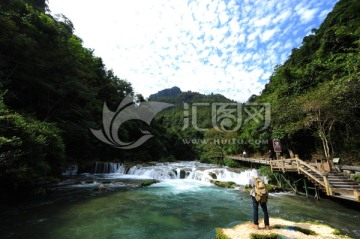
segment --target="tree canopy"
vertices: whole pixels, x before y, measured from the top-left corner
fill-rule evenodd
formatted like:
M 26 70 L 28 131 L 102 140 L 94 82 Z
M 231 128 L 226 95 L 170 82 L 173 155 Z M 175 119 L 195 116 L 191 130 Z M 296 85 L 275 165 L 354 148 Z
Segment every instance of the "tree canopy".
M 268 83 L 260 96 L 256 98 L 256 102 L 270 102 L 272 106 L 272 126 L 271 130 L 273 137 L 283 138 L 286 144 L 300 154 L 307 151 L 303 140 L 311 141 L 316 140 L 312 148 L 316 148 L 320 154 L 327 158 L 333 156 L 340 156 L 352 162 L 360 157 L 359 144 L 359 116 L 360 110 L 358 100 L 354 94 L 359 94 L 360 38 L 360 3 L 355 0 L 343 1 L 338 2 L 331 13 L 327 17 L 318 29 L 314 29 L 310 35 L 304 37 L 302 46 L 293 50 L 288 60 L 282 66 L 277 66 Z

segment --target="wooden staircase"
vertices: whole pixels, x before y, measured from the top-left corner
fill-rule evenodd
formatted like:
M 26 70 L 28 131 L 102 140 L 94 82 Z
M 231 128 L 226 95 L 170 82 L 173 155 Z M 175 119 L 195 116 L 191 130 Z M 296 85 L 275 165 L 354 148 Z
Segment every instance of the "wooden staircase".
M 354 181 L 343 175 L 339 173 L 330 172 L 327 176 L 329 184 L 333 189 L 333 195 L 331 196 L 338 197 L 345 197 L 349 199 L 355 198 L 358 197 L 358 200 L 354 200 L 359 202 L 359 197 L 360 185 Z
M 313 166 L 301 160 L 297 157 L 289 159 L 282 158 L 279 160 L 270 160 L 271 171 L 293 172 L 297 172 L 304 175 L 310 181 L 321 190 L 325 192 L 328 196 L 333 197 L 360 202 L 360 185 L 354 181 L 347 177 L 339 173 L 331 172 L 321 172 Z

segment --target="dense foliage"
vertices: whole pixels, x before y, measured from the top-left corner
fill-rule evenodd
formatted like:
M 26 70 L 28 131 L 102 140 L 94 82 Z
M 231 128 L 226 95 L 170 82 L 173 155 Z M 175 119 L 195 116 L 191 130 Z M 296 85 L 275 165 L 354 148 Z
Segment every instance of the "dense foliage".
M 111 70 L 107 70 L 103 63 L 101 58 L 95 56 L 92 50 L 83 47 L 81 39 L 73 34 L 73 26 L 70 20 L 64 16 L 60 15 L 55 18 L 46 12 L 47 8 L 45 0 L 2 0 L 0 4 L 0 80 L 1 87 L 0 116 L 1 127 L 0 132 L 0 184 L 15 188 L 20 185 L 50 182 L 59 177 L 63 169 L 70 164 L 78 163 L 82 169 L 90 167 L 94 161 L 102 160 L 111 161 L 131 160 L 148 161 L 169 157 L 167 149 L 160 137 L 155 137 L 146 145 L 134 151 L 130 150 L 119 150 L 108 146 L 95 139 L 89 128 L 98 129 L 102 127 L 102 112 L 104 101 L 108 104 L 109 109 L 115 111 L 124 97 L 133 91 L 130 83 L 115 76 Z M 121 138 L 125 143 L 140 135 L 139 129 L 148 130 L 150 126 L 137 122 L 129 122 L 121 129 Z M 155 124 L 152 128 L 152 134 L 162 134 L 160 128 Z M 142 95 L 138 95 L 138 99 L 142 99 Z
M 12 191 L 21 190 L 22 192 L 26 191 L 29 184 L 40 184 L 56 180 L 56 176 L 60 175 L 62 169 L 65 161 L 64 150 L 64 146 L 59 129 L 52 124 L 36 120 L 29 116 L 23 116 L 17 113 L 9 111 L 3 103 L 2 98 L 0 98 L 0 164 L 0 182 L 4 191 Z
M 338 1 L 331 13 L 327 17 L 318 30 L 313 29 L 313 34 L 306 36 L 301 47 L 294 50 L 288 60 L 282 65 L 276 68 L 261 95 L 254 100 L 258 102 L 268 102 L 272 104 L 272 126 L 269 132 L 272 138 L 281 138 L 286 146 L 299 153 L 301 157 L 310 158 L 312 154 L 316 153 L 326 158 L 338 156 L 349 163 L 358 161 L 360 154 L 359 148 L 360 144 L 360 109 L 359 100 L 360 86 L 359 82 L 360 66 L 360 2 L 355 0 Z

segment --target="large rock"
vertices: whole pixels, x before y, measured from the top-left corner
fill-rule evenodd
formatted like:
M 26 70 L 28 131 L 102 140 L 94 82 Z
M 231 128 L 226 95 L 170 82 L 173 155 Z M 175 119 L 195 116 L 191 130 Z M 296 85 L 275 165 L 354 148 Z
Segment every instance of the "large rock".
M 252 222 L 246 222 L 242 224 L 236 226 L 232 228 L 227 228 L 217 229 L 217 234 L 216 238 L 227 239 L 241 239 L 260 238 L 264 239 L 277 238 L 305 239 L 315 239 L 346 238 L 350 238 L 340 234 L 338 230 L 331 227 L 327 225 L 317 223 L 305 222 L 293 222 L 278 218 L 270 218 L 270 230 L 264 230 L 264 223 L 260 224 L 260 229 L 256 229 Z

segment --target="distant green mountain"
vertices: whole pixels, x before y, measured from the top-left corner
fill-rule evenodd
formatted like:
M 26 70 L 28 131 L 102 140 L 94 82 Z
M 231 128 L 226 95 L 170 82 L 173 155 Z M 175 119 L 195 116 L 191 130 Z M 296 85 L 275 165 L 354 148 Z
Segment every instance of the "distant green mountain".
M 163 98 L 169 97 L 173 97 L 177 96 L 177 95 L 182 93 L 182 92 L 179 87 L 175 86 L 174 87 L 162 90 L 156 93 L 149 96 L 149 100 L 152 101 L 156 101 Z
M 173 156 L 174 155 L 177 160 L 189 160 L 200 159 L 204 162 L 217 162 L 211 159 L 212 155 L 218 155 L 222 154 L 222 148 L 218 148 L 215 153 L 209 148 L 209 144 L 205 144 L 197 143 L 203 140 L 207 140 L 206 132 L 211 132 L 214 127 L 212 111 L 212 103 L 236 103 L 235 101 L 231 100 L 220 94 L 213 94 L 207 95 L 192 91 L 182 92 L 177 86 L 169 89 L 165 89 L 157 93 L 150 96 L 148 100 L 159 101 L 174 104 L 174 107 L 169 108 L 159 113 L 155 118 L 155 122 L 163 127 L 165 131 L 168 148 Z M 209 137 L 213 138 L 213 135 Z
M 180 88 L 175 86 L 174 87 L 162 90 L 156 93 L 149 96 L 149 101 L 158 101 L 170 103 L 174 104 L 193 103 L 206 103 L 204 102 L 211 103 L 225 103 L 236 102 L 232 100 L 231 100 L 220 94 L 213 94 L 207 95 L 196 92 L 189 91 L 185 92 L 182 92 Z

